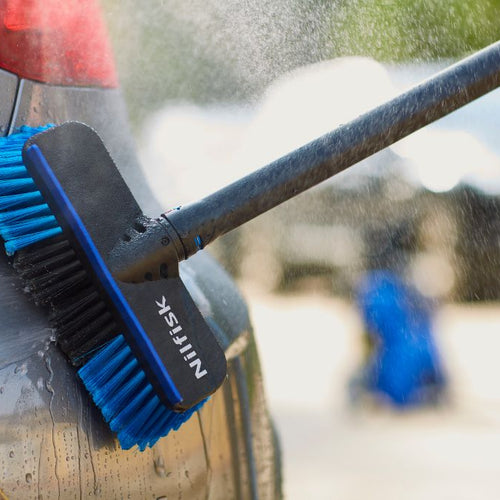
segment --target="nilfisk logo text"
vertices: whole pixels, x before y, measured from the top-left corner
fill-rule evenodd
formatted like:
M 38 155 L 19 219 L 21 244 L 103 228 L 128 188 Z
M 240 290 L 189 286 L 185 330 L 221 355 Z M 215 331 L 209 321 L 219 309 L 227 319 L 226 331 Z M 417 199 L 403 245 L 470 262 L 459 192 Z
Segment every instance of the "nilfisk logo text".
M 159 309 L 158 312 L 163 318 L 170 329 L 169 333 L 174 344 L 179 347 L 179 352 L 183 357 L 184 361 L 195 371 L 195 376 L 198 380 L 207 375 L 207 369 L 202 369 L 201 360 L 197 357 L 197 353 L 189 342 L 187 336 L 182 334 L 183 329 L 182 326 L 169 305 L 168 305 L 164 296 L 162 296 L 161 302 L 155 301 Z

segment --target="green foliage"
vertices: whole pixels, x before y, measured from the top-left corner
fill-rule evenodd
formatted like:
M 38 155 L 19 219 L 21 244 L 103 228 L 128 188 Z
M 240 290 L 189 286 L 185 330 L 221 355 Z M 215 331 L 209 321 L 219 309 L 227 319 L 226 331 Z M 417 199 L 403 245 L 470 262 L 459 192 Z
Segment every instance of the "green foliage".
M 500 0 L 347 0 L 341 4 L 332 17 L 331 31 L 334 42 L 332 52 L 338 55 L 367 55 L 379 60 L 393 61 L 426 60 L 458 57 L 500 39 Z

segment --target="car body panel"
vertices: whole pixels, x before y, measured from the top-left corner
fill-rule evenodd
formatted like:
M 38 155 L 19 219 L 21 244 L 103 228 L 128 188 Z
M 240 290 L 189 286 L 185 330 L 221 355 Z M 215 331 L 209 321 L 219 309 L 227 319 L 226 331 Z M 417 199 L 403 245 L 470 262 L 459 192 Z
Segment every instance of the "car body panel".
M 23 284 L 5 257 L 0 258 L 0 317 L 3 325 L 0 341 L 0 490 L 9 498 L 75 498 L 93 496 L 104 498 L 276 498 L 281 496 L 279 464 L 275 433 L 266 406 L 260 369 L 247 308 L 233 281 L 209 255 L 202 253 L 181 264 L 181 275 L 199 308 L 216 335 L 228 358 L 228 376 L 222 387 L 210 399 L 203 408 L 176 432 L 172 433 L 144 452 L 122 450 L 69 364 L 55 344 L 45 311 L 35 306 L 23 290 Z M 14 111 L 10 129 L 26 124 L 33 126 L 75 120 L 87 123 L 101 135 L 129 186 L 146 212 L 158 214 L 159 207 L 144 180 L 136 158 L 122 98 L 118 90 L 88 89 L 54 86 L 21 80 L 17 97 L 0 92 L 1 105 Z
M 16 75 L 0 69 L 0 136 L 6 135 L 13 111 L 18 83 L 18 79 Z

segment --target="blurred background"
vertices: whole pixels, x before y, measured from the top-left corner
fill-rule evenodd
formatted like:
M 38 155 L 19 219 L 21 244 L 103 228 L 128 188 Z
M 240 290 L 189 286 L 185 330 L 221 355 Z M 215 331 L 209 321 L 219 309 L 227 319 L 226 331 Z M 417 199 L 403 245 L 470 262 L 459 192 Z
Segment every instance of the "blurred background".
M 500 368 L 497 357 L 500 341 L 500 94 L 497 90 L 222 238 L 211 250 L 239 283 L 250 305 L 268 391 L 269 403 L 282 440 L 286 498 L 337 498 L 342 499 L 497 498 L 500 484 Z M 203 196 L 349 120 L 471 52 L 500 39 L 500 0 L 336 0 L 191 0 L 143 0 L 103 0 L 121 78 L 146 176 L 165 208 L 178 206 Z

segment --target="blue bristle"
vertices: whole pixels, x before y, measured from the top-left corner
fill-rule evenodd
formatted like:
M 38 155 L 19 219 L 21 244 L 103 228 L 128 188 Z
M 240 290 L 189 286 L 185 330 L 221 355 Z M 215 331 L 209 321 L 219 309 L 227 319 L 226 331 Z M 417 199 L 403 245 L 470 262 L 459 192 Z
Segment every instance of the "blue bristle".
M 13 162 L 7 166 L 3 166 L 0 169 L 0 178 L 1 180 L 18 178 L 27 177 L 27 171 L 25 167 L 21 164 L 20 166 L 14 166 L 17 165 Z
M 40 231 L 53 228 L 58 227 L 58 223 L 53 215 L 44 215 L 46 216 L 34 217 L 27 220 L 17 221 L 12 221 L 5 223 L 0 223 L 0 235 L 4 240 L 8 240 L 31 234 L 40 232 Z
M 106 349 L 102 349 L 97 352 L 93 358 L 96 363 L 102 363 L 102 367 L 101 376 L 106 380 L 112 376 L 115 370 L 114 368 L 108 369 L 109 366 L 113 366 L 112 364 L 119 352 L 124 352 L 123 348 L 127 346 L 125 339 L 121 336 L 117 336 L 106 345 Z M 92 374 L 91 368 L 85 365 L 80 370 L 81 374 L 86 375 L 88 370 Z M 109 361 L 110 365 L 105 364 Z
M 8 210 L 16 208 L 26 207 L 32 204 L 38 204 L 44 201 L 41 194 L 38 190 L 33 192 L 23 193 L 14 195 L 0 196 L 0 210 Z
M 15 130 L 14 134 L 6 137 L 0 137 L 0 150 L 12 151 L 16 152 L 20 155 L 24 144 L 30 137 L 36 133 L 44 131 L 53 126 L 52 124 L 48 124 L 40 127 L 32 127 L 24 125 Z
M 132 420 L 143 405 L 147 402 L 149 398 L 153 396 L 152 387 L 143 377 L 140 384 L 139 384 L 134 387 L 131 385 L 127 385 L 125 397 L 121 405 L 116 405 L 116 398 L 110 403 L 114 408 L 115 412 L 110 420 L 110 426 L 114 429 L 120 429 L 127 426 L 127 423 Z M 140 376 L 144 375 L 143 370 L 138 369 Z M 120 409 L 117 413 L 116 409 Z M 135 377 L 134 380 L 138 380 Z M 111 414 L 111 408 L 109 410 Z
M 111 410 L 127 405 L 130 399 L 130 394 L 141 394 L 144 387 L 145 377 L 143 372 L 138 371 L 137 362 L 133 363 L 128 363 L 123 370 L 119 369 L 109 383 L 94 391 L 96 404 L 101 406 L 105 403 L 108 403 L 103 409 L 103 414 L 108 421 L 112 420 L 117 415 Z
M 110 422 L 110 426 L 113 430 L 118 429 L 126 425 L 126 417 L 130 413 L 134 414 L 147 399 L 151 394 L 152 388 L 147 382 L 143 371 L 137 367 L 128 380 L 125 376 L 116 390 L 116 392 L 107 399 L 101 402 L 101 406 L 103 414 L 106 420 Z
M 12 135 L 0 138 L 0 236 L 4 239 L 6 253 L 11 256 L 20 249 L 56 235 L 62 231 L 47 205 L 43 203 L 43 198 L 23 164 L 22 155 L 22 150 L 27 140 L 35 134 L 44 131 L 52 125 L 34 128 L 24 126 L 15 131 Z
M 125 349 L 121 349 L 116 352 L 116 356 L 115 354 L 106 366 L 106 369 L 103 369 L 100 373 L 94 374 L 92 381 L 93 385 L 91 389 L 94 393 L 100 388 L 112 382 L 114 374 L 121 368 L 125 361 L 128 357 L 128 354 Z M 82 369 L 86 367 L 84 366 Z
M 51 214 L 50 209 L 47 204 L 40 204 L 31 206 L 3 212 L 0 212 L 0 223 L 7 223 L 29 219 L 30 217 Z
M 15 238 L 5 242 L 5 250 L 7 255 L 11 256 L 16 252 L 21 249 L 32 245 L 38 242 L 52 237 L 62 233 L 62 229 L 60 227 L 56 227 L 35 233 Z
M 150 421 L 153 417 L 156 411 L 161 404 L 159 398 L 154 393 L 150 395 L 148 392 L 143 403 L 133 417 L 122 423 L 116 424 L 118 434 L 124 430 L 122 429 L 126 429 L 128 436 L 135 436 L 139 439 L 142 437 L 143 433 L 149 425 Z M 111 423 L 114 424 L 115 420 Z
M 155 432 L 156 427 L 163 422 L 164 418 L 163 417 L 163 406 L 159 398 L 155 398 L 155 404 L 152 410 L 150 419 L 147 424 L 142 428 L 141 435 L 142 438 L 148 438 L 151 432 Z
M 0 158 L 0 166 L 5 167 L 16 167 L 23 166 L 22 154 L 21 151 L 24 143 L 17 143 L 10 145 L 5 144 L 2 148 L 2 155 Z M 12 140 L 15 136 L 11 136 L 8 140 Z
M 14 179 L 0 180 L 0 196 L 12 194 L 16 193 L 29 192 L 35 190 L 36 188 L 35 184 L 32 178 L 18 178 Z
M 110 394 L 115 394 L 117 390 L 123 385 L 123 379 L 133 372 L 135 366 L 130 362 L 122 366 L 118 365 L 115 370 L 106 381 L 99 380 L 99 376 L 93 378 L 93 386 L 91 389 L 95 399 L 99 404 L 107 399 Z
M 142 452 L 146 447 L 153 446 L 161 437 L 165 436 L 172 430 L 177 430 L 204 402 L 200 403 L 193 408 L 183 413 L 174 412 L 164 405 L 159 399 L 122 335 L 120 335 L 106 345 L 78 371 L 79 375 L 112 430 L 116 433 L 123 449 L 129 449 L 137 445 Z

